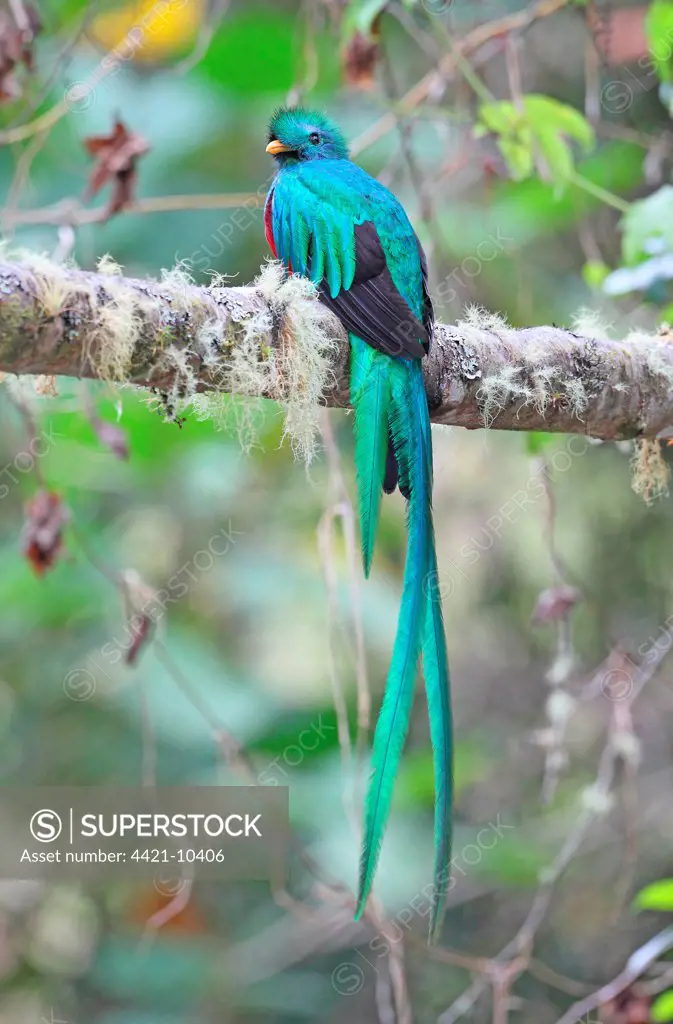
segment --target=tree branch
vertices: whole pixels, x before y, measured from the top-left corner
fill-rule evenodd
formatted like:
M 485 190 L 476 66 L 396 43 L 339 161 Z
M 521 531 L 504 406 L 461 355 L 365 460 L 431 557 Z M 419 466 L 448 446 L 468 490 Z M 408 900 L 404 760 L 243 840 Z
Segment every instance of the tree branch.
M 28 257 L 21 262 L 0 262 L 0 370 L 10 373 L 102 377 L 163 389 L 173 386 L 179 373 L 188 373 L 192 389 L 248 390 L 247 385 L 232 388 L 231 365 L 244 354 L 251 368 L 251 392 L 274 398 L 288 397 L 287 359 L 300 332 L 316 331 L 316 347 L 329 335 L 331 371 L 322 391 L 326 405 L 347 405 L 349 349 L 343 329 L 296 278 L 284 284 L 278 269 L 268 268 L 251 287 L 195 287 L 176 270 L 159 282 L 123 278 L 113 266 L 98 274 L 65 268 L 43 258 Z M 431 352 L 423 367 L 433 422 L 475 428 L 487 425 L 500 429 L 582 433 L 605 439 L 653 437 L 673 424 L 673 336 L 632 335 L 624 341 L 604 340 L 549 326 L 515 329 L 490 314 L 477 314 L 455 325 L 437 325 Z M 274 373 L 264 373 L 273 362 Z

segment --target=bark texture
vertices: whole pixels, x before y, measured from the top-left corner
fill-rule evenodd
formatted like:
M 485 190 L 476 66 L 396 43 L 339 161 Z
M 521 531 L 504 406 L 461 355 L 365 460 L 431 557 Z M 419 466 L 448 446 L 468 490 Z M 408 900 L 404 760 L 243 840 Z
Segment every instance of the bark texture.
M 0 262 L 0 370 L 11 373 L 118 379 L 161 390 L 173 387 L 180 363 L 196 390 L 228 389 L 228 370 L 244 345 L 247 360 L 262 367 L 272 358 L 275 374 L 258 376 L 266 382 L 260 393 L 283 399 L 283 360 L 300 328 L 305 334 L 314 316 L 316 331 L 330 334 L 330 376 L 322 391 L 327 405 L 344 406 L 348 401 L 348 343 L 341 327 L 305 288 L 301 295 L 268 274 L 248 287 L 197 287 L 174 273 L 159 282 L 125 278 L 116 272 L 93 273 L 62 267 L 34 257 L 24 262 Z M 477 428 L 487 425 L 498 429 L 585 433 L 601 439 L 653 437 L 673 426 L 673 337 L 636 335 L 620 341 L 584 336 L 556 327 L 544 326 L 516 329 L 487 314 L 453 325 L 437 325 L 430 355 L 425 362 L 426 386 L 433 422 Z

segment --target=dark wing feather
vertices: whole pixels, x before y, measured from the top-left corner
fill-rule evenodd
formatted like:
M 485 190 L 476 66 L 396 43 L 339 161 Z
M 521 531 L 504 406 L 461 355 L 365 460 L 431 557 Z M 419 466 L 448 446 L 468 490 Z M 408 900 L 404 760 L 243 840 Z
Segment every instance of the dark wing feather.
M 333 311 L 347 330 L 388 355 L 409 359 L 423 358 L 429 343 L 429 332 L 427 326 L 416 318 L 395 286 L 387 266 L 384 251 L 374 224 L 368 221 L 355 226 L 355 273 L 351 287 L 347 290 L 343 289 L 333 298 L 325 281 L 321 282 L 319 289 L 321 301 Z
M 423 297 L 423 322 L 428 334 L 428 341 L 426 349 L 426 354 L 429 350 L 434 320 L 434 312 L 431 298 L 428 287 L 428 273 L 427 260 L 422 246 L 417 236 L 416 237 L 422 273 Z
M 386 463 L 383 484 L 383 489 L 386 494 L 390 494 L 394 492 L 399 485 L 400 491 L 407 500 L 410 500 L 411 493 L 407 482 L 402 479 L 400 474 L 392 436 L 389 435 L 386 457 Z

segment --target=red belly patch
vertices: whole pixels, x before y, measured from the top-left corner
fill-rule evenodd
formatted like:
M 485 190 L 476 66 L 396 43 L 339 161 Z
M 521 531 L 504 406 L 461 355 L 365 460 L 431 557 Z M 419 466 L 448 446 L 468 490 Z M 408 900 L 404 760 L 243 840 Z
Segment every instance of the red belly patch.
M 272 207 L 273 191 L 271 191 L 266 201 L 264 213 L 264 228 L 266 240 L 270 248 L 274 258 L 278 258 L 275 244 L 273 236 L 272 219 Z

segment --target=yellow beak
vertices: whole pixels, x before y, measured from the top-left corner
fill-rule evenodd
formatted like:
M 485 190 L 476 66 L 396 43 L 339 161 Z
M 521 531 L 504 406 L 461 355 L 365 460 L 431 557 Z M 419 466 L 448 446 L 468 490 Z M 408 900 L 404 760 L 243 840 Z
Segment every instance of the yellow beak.
M 278 140 L 273 140 L 266 146 L 266 152 L 275 155 L 285 152 L 290 152 L 292 151 L 291 147 L 287 146 Z

